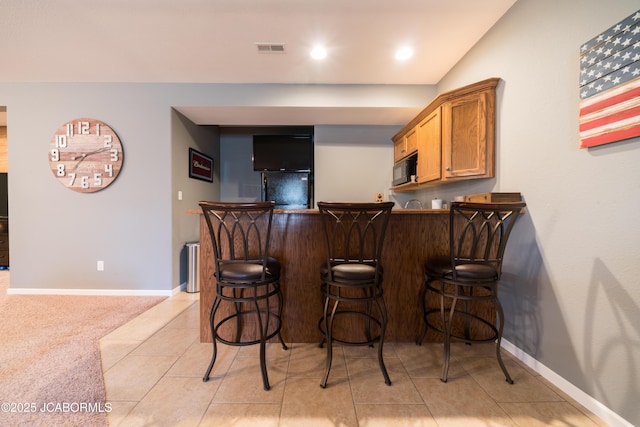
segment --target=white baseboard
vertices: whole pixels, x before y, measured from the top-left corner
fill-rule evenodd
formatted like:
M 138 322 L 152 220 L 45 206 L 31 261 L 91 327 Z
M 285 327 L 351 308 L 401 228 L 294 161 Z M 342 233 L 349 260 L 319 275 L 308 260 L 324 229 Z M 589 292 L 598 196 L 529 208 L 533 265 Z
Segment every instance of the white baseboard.
M 175 295 L 181 291 L 181 287 L 177 287 L 171 290 L 140 290 L 118 289 L 56 289 L 34 288 L 7 288 L 7 295 L 74 295 L 97 296 L 161 296 L 170 297 Z
M 509 352 L 528 366 L 548 380 L 554 385 L 594 414 L 613 427 L 634 427 L 633 425 L 614 412 L 603 404 L 581 390 L 522 350 L 503 338 L 502 341 L 502 348 Z

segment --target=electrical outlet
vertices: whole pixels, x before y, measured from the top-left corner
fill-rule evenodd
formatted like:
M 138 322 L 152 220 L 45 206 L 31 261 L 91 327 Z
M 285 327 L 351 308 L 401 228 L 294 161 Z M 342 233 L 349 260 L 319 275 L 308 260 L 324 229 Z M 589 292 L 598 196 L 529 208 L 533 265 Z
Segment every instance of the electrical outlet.
M 97 271 L 104 271 L 104 261 L 100 260 L 98 261 L 97 262 Z
M 375 193 L 375 194 L 374 198 L 375 202 L 382 202 L 384 201 L 384 197 L 383 193 Z

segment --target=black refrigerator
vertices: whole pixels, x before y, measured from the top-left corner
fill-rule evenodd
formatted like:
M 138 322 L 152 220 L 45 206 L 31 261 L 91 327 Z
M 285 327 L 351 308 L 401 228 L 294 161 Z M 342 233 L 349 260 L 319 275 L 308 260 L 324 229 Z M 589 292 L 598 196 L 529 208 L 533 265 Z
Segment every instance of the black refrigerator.
M 287 135 L 279 134 L 253 135 L 253 165 L 254 171 L 260 171 L 262 183 L 261 196 L 262 201 L 274 201 L 276 209 L 309 209 L 313 203 L 313 170 L 314 150 L 312 133 L 306 134 L 291 134 Z
M 309 172 L 291 172 L 279 171 L 267 172 L 262 173 L 262 200 L 275 202 L 275 209 L 306 209 L 310 208 L 312 196 L 311 192 L 312 184 Z

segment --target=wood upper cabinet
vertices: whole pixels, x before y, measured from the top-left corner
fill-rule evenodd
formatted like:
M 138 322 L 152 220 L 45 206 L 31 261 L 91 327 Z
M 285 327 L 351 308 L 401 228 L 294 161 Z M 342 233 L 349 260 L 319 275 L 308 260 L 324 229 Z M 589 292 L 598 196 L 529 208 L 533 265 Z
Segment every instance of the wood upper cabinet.
M 416 152 L 417 148 L 417 136 L 416 129 L 411 129 L 410 131 L 396 139 L 394 139 L 394 163 L 399 161 L 411 154 Z
M 414 191 L 423 187 L 464 180 L 493 177 L 495 168 L 496 87 L 500 79 L 492 78 L 439 95 L 417 116 L 392 138 L 394 142 L 394 162 L 398 161 L 410 154 L 408 141 L 416 140 L 417 160 L 417 183 L 409 183 L 394 187 L 394 191 Z M 406 150 L 399 156 L 401 149 Z
M 417 148 L 418 152 L 417 167 L 417 183 L 423 183 L 430 182 L 441 178 L 441 141 L 442 137 L 441 128 L 441 109 L 437 108 L 421 121 L 417 126 Z
M 416 129 L 412 131 L 408 132 L 405 138 L 406 144 L 407 155 L 409 155 L 416 152 L 418 147 L 418 137 Z
M 495 109 L 491 94 L 486 91 L 465 95 L 458 99 L 446 102 L 442 105 L 442 116 L 443 128 L 442 137 L 443 159 L 443 179 L 492 177 L 494 170 L 494 135 Z

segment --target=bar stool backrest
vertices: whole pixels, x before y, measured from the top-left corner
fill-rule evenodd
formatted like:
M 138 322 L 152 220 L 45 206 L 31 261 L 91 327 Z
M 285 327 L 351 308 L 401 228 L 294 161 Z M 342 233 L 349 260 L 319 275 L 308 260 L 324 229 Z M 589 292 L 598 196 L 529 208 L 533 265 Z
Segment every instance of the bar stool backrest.
M 235 263 L 255 263 L 263 266 L 263 280 L 266 273 L 267 264 L 269 259 L 269 244 L 274 204 L 273 202 L 239 203 L 225 202 L 200 202 L 211 237 L 216 267 L 216 272 L 221 271 L 220 267 L 221 263 L 227 265 Z
M 343 263 L 362 263 L 379 266 L 384 239 L 391 211 L 394 202 L 361 203 L 317 202 L 323 221 L 326 249 L 327 269 L 331 272 L 331 267 Z
M 492 266 L 498 274 L 496 280 L 500 279 L 504 254 L 509 235 L 522 210 L 527 205 L 523 202 L 482 203 L 452 202 L 450 210 L 450 251 L 452 267 L 464 264 L 487 264 Z M 453 267 L 453 279 L 456 280 L 458 271 Z

